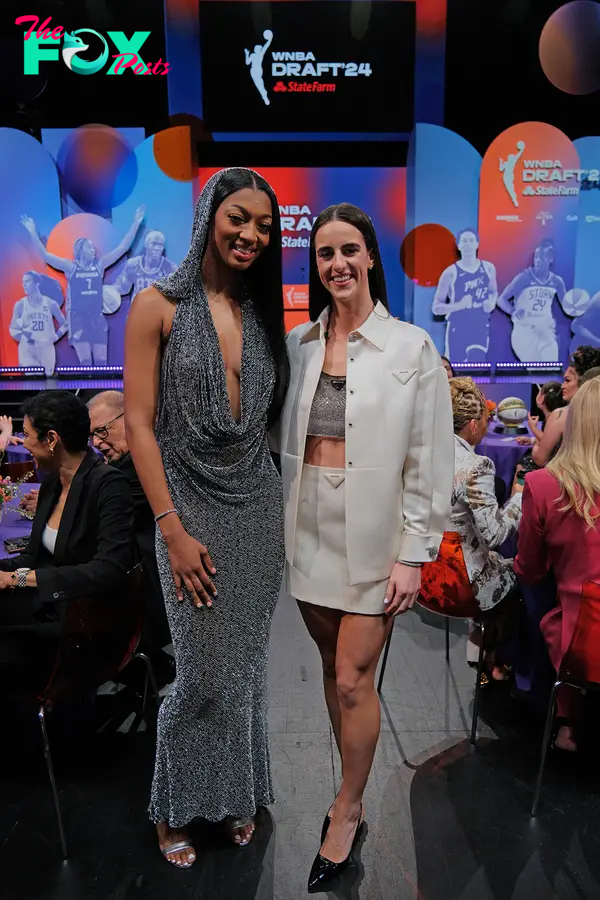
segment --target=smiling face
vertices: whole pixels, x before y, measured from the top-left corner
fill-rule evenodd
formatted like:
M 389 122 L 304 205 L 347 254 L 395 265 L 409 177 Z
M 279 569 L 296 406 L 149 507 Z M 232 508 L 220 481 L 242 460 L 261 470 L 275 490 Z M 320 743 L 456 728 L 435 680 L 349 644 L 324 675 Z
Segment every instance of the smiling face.
M 228 196 L 216 210 L 211 237 L 212 249 L 228 267 L 240 272 L 246 271 L 269 245 L 272 225 L 273 212 L 270 199 L 265 192 L 251 188 L 244 188 Z
M 335 301 L 346 303 L 362 295 L 370 297 L 368 274 L 373 265 L 372 253 L 368 251 L 363 235 L 356 227 L 346 222 L 334 220 L 322 226 L 315 236 L 314 242 L 318 272 L 322 283 Z
M 32 455 L 38 467 L 46 471 L 53 471 L 57 466 L 57 461 L 54 454 L 59 438 L 56 432 L 51 429 L 44 440 L 40 440 L 38 433 L 28 416 L 24 416 L 23 431 L 24 436 L 23 445 Z

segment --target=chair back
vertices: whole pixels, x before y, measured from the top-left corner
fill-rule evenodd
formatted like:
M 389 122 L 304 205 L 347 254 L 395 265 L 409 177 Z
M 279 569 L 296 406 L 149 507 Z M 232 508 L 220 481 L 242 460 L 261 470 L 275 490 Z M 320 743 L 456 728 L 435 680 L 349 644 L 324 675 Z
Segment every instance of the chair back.
M 460 536 L 455 532 L 444 532 L 437 560 L 423 565 L 421 586 L 418 604 L 431 611 L 449 617 L 464 618 L 476 618 L 482 613 L 475 599 L 465 563 Z
M 140 563 L 127 574 L 123 587 L 114 597 L 95 597 L 79 598 L 68 601 L 65 617 L 62 625 L 58 654 L 50 680 L 40 698 L 50 705 L 60 697 L 78 694 L 98 686 L 108 680 L 114 679 L 131 658 L 139 643 L 142 625 L 143 571 Z
M 582 593 L 578 616 L 574 632 L 568 649 L 563 660 L 560 671 L 560 676 L 576 681 L 600 685 L 600 584 L 590 581 L 584 581 L 582 588 Z
M 16 482 L 32 472 L 30 479 L 29 477 L 26 483 L 36 483 L 38 479 L 36 472 L 36 468 L 33 460 L 18 462 L 4 462 L 0 464 L 0 477 L 10 477 L 12 482 Z

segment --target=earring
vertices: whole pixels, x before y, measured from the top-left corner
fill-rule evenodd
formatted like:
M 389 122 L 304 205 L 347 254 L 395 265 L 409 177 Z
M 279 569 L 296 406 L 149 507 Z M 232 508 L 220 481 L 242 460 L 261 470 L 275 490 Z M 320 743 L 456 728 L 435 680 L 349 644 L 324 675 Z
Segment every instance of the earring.
M 52 457 L 53 457 L 55 452 L 54 447 L 49 447 L 49 451 Z

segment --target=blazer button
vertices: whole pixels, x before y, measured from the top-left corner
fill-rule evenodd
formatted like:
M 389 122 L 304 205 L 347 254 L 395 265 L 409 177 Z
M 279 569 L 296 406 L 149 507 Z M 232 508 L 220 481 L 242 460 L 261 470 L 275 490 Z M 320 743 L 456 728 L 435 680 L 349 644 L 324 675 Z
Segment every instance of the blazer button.
M 350 362 L 353 362 L 354 360 L 354 358 L 350 358 Z
M 352 428 L 353 427 L 353 423 L 347 423 L 349 424 L 349 428 Z
M 350 466 L 351 468 L 353 464 L 350 460 L 348 463 L 349 468 Z
M 352 389 L 348 392 L 352 395 L 354 394 L 354 390 Z

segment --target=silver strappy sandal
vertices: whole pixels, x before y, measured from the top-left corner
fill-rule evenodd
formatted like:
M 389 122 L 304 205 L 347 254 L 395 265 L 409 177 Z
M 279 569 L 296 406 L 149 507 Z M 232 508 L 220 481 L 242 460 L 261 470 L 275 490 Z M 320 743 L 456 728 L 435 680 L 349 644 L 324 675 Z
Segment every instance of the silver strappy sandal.
M 238 818 L 228 817 L 226 821 L 226 827 L 233 842 L 236 846 L 243 847 L 249 845 L 253 838 L 256 828 L 256 824 L 253 817 Z M 249 826 L 253 826 L 252 832 L 249 838 L 245 840 L 235 841 L 236 832 Z
M 196 854 L 195 849 L 189 841 L 182 840 L 184 841 L 175 842 L 164 847 L 165 848 L 160 848 L 163 855 L 168 862 L 178 868 L 188 868 L 192 866 L 196 859 Z M 194 853 L 194 857 L 192 860 L 182 861 L 170 860 L 168 855 L 182 851 L 187 849 L 190 850 Z

